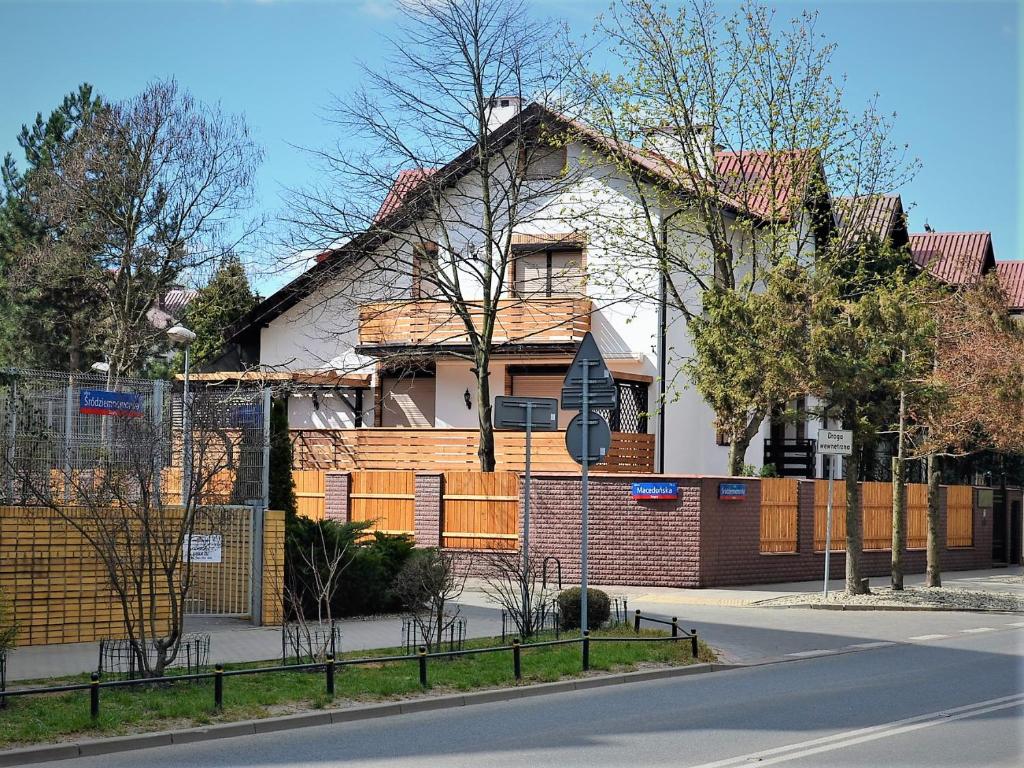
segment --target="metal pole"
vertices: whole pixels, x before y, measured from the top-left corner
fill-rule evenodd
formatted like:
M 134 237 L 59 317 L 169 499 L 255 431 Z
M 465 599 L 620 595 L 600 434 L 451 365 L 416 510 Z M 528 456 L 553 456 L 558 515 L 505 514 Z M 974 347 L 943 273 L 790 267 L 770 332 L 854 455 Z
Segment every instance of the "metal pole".
M 73 411 L 74 393 L 73 382 L 66 388 L 64 423 L 64 464 L 65 472 L 64 495 L 65 503 L 69 502 L 70 498 L 72 481 L 72 433 L 74 425 L 74 415 Z
M 270 441 L 272 395 L 271 388 L 264 388 L 263 393 L 263 419 L 261 485 L 261 491 L 262 505 L 264 509 L 269 508 Z
M 835 471 L 836 455 L 829 455 L 829 477 L 826 528 L 825 554 L 824 563 L 824 573 L 823 596 L 827 600 L 829 592 L 830 564 L 831 539 L 832 523 L 833 501 L 833 488 Z
M 523 567 L 522 591 L 523 611 L 521 632 L 525 633 L 533 629 L 531 618 L 529 586 L 531 582 L 529 575 L 529 541 L 530 519 L 530 493 L 531 459 L 532 415 L 533 403 L 527 400 L 526 407 L 525 456 L 522 553 Z
M 163 422 L 163 404 L 164 382 L 155 381 L 152 390 L 151 414 L 153 429 L 153 478 L 151 491 L 155 504 L 159 507 L 163 507 L 162 492 L 162 471 L 164 464 L 164 441 Z
M 592 361 L 582 360 L 583 370 L 581 419 L 583 424 L 582 445 L 581 532 L 581 584 L 580 607 L 580 623 L 581 631 L 585 637 L 588 631 L 588 603 L 587 599 L 588 585 L 588 517 L 589 495 L 588 479 L 589 461 L 589 434 L 590 418 L 589 395 L 589 368 Z
M 8 503 L 13 504 L 18 502 L 15 498 L 16 482 L 16 465 L 17 413 L 17 380 L 13 379 L 9 388 L 10 407 L 8 429 L 8 442 L 6 450 L 6 455 L 7 462 L 6 473 L 8 477 Z
M 189 346 L 184 347 L 184 371 L 182 409 L 182 435 L 183 443 L 182 466 L 182 476 L 180 492 L 181 506 L 187 506 L 190 491 L 192 466 L 191 458 L 192 444 L 191 435 L 189 391 L 189 373 L 190 359 Z

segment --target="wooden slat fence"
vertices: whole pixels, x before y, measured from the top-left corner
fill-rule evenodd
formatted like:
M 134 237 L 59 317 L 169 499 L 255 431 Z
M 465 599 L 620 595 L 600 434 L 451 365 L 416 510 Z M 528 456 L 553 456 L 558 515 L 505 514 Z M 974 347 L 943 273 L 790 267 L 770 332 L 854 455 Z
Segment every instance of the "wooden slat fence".
M 292 472 L 295 489 L 298 515 L 314 520 L 322 520 L 325 515 L 325 472 L 318 470 L 296 470 Z
M 796 479 L 766 479 L 761 480 L 760 537 L 760 553 L 791 553 L 797 551 L 798 483 Z
M 352 521 L 373 521 L 373 530 L 384 533 L 414 535 L 415 473 L 411 471 L 359 471 L 351 473 L 350 516 Z
M 834 484 L 831 545 L 832 551 L 844 550 L 846 546 L 846 481 L 836 480 Z M 815 480 L 814 519 L 814 551 L 825 551 L 826 523 L 828 492 L 828 480 Z
M 513 472 L 450 471 L 445 473 L 444 482 L 442 529 L 442 545 L 451 548 L 476 549 L 516 549 L 518 542 L 519 497 L 519 477 Z
M 969 486 L 949 486 L 947 490 L 947 537 L 946 546 L 952 548 L 973 546 L 973 488 Z
M 906 539 L 908 549 L 925 549 L 927 541 L 927 484 L 907 484 L 907 506 Z

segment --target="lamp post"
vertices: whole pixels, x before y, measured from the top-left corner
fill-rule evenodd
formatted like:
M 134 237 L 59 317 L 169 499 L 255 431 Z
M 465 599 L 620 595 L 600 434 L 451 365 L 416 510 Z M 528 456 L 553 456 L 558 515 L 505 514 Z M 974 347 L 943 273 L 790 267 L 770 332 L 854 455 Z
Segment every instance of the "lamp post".
M 182 325 L 175 325 L 166 331 L 167 335 L 173 344 L 183 347 L 184 351 L 184 370 L 182 408 L 182 423 L 183 445 L 181 493 L 181 503 L 184 507 L 188 502 L 191 480 L 191 453 L 192 449 L 191 430 L 189 415 L 189 374 L 190 358 L 189 351 L 191 343 L 196 339 L 196 334 Z

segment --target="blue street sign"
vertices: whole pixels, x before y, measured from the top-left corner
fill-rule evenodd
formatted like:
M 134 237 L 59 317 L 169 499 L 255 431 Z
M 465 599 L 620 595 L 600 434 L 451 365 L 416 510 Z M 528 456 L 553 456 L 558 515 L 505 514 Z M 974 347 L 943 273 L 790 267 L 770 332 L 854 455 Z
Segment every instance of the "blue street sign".
M 678 499 L 678 484 L 673 482 L 634 482 L 631 486 L 631 494 L 632 498 L 640 500 Z
M 746 483 L 723 482 L 719 484 L 719 492 L 718 496 L 720 500 L 727 501 L 742 501 L 746 499 Z
M 142 417 L 144 414 L 142 394 L 129 393 L 90 389 L 82 389 L 79 393 L 79 413 L 85 414 L 128 417 Z

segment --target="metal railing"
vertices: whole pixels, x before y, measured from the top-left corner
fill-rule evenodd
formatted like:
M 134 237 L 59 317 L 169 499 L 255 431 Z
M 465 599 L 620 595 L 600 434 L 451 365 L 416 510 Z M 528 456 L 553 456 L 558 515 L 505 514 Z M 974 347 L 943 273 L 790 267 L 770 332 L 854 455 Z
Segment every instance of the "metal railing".
M 698 646 L 696 630 L 691 630 L 692 634 L 679 631 L 675 621 L 669 622 L 643 616 L 646 621 L 672 625 L 671 635 L 655 637 L 647 636 L 625 637 L 591 637 L 587 630 L 580 637 L 523 643 L 515 638 L 511 644 L 432 653 L 428 653 L 425 646 L 420 646 L 418 653 L 336 660 L 332 655 L 322 662 L 226 670 L 223 664 L 216 664 L 212 672 L 123 680 L 101 681 L 97 673 L 92 673 L 90 682 L 47 687 L 21 688 L 0 693 L 0 706 L 8 698 L 85 691 L 89 691 L 90 715 L 93 720 L 98 719 L 100 712 L 100 693 L 102 689 L 126 688 L 212 680 L 214 684 L 214 710 L 223 710 L 225 682 L 226 678 L 300 671 L 321 671 L 324 675 L 327 696 L 335 695 L 335 676 L 338 668 L 398 662 L 416 662 L 419 674 L 419 682 L 422 688 L 429 688 L 429 661 L 433 659 L 450 660 L 458 657 L 496 653 L 510 653 L 515 681 L 522 681 L 522 650 L 579 644 L 581 648 L 581 668 L 585 672 L 590 670 L 590 647 L 592 643 L 677 642 L 690 639 L 693 660 L 698 658 Z M 640 611 L 636 611 L 636 626 L 639 633 Z

